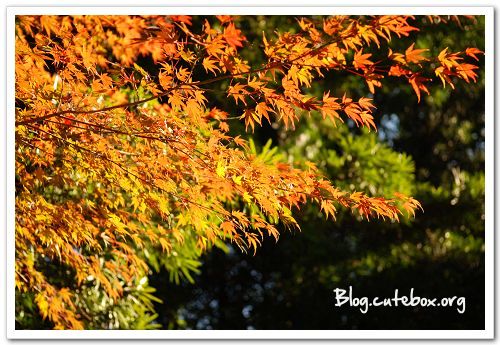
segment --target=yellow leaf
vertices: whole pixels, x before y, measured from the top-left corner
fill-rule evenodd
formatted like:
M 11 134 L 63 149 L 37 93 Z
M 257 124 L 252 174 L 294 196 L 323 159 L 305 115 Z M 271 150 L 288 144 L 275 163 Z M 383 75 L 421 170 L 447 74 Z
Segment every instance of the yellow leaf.
M 225 177 L 226 167 L 222 161 L 219 161 L 217 164 L 216 172 L 218 176 L 223 178 Z
M 233 175 L 232 179 L 237 185 L 241 185 L 242 183 L 242 176 L 239 176 Z
M 245 202 L 250 203 L 252 202 L 252 198 L 253 198 L 249 193 L 245 191 L 243 195 L 243 198 Z

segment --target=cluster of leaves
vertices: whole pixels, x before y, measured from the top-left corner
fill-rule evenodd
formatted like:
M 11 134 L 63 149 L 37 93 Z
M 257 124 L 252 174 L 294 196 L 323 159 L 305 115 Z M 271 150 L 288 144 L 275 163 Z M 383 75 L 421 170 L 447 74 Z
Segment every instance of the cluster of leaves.
M 195 27 L 190 16 L 18 16 L 16 23 L 16 287 L 23 294 L 32 293 L 42 316 L 49 319 L 56 328 L 84 328 L 84 309 L 74 301 L 77 288 L 85 285 L 90 276 L 102 294 L 113 301 L 123 299 L 131 283 L 140 280 L 149 272 L 147 248 L 162 249 L 170 267 L 179 267 L 181 274 L 189 279 L 189 252 L 182 256 L 181 265 L 174 259 L 186 243 L 198 254 L 223 241 L 231 241 L 244 250 L 255 251 L 265 236 L 279 237 L 278 223 L 294 228 L 300 227 L 291 212 L 308 202 L 317 203 L 327 217 L 335 218 L 339 206 L 349 209 L 365 219 L 376 217 L 398 221 L 403 209 L 412 214 L 421 205 L 414 198 L 398 193 L 385 198 L 337 188 L 310 162 L 302 170 L 272 155 L 256 154 L 247 140 L 230 134 L 230 121 L 240 119 L 252 129 L 264 119 L 293 129 L 304 112 L 316 111 L 333 121 L 350 119 L 360 126 L 375 129 L 372 99 L 365 97 L 354 100 L 346 94 L 335 97 L 331 91 L 325 91 L 321 97 L 314 97 L 306 91 L 327 72 L 349 72 L 364 79 L 373 94 L 385 76 L 403 78 L 413 86 L 418 97 L 429 80 L 423 73 L 434 73 L 446 83 L 452 85 L 451 77 L 475 81 L 474 65 L 461 62 L 467 56 L 475 58 L 480 51 L 470 48 L 463 54 L 443 51 L 438 55 L 439 67 L 411 45 L 404 54 L 389 51 L 386 66 L 362 51 L 407 35 L 419 29 L 410 25 L 408 16 L 386 16 L 364 17 L 334 16 L 318 20 L 299 18 L 300 33 L 276 33 L 273 38 L 262 37 L 263 51 L 267 61 L 262 66 L 251 66 L 239 53 L 247 40 L 232 16 L 208 17 L 200 27 Z M 211 93 L 220 92 L 244 107 L 242 115 L 232 116 L 212 103 Z M 55 283 L 43 268 L 48 263 L 69 271 L 74 282 L 65 286 Z M 222 91 L 213 86 L 222 81 L 228 82 Z M 151 59 L 153 67 L 146 67 L 145 59 Z

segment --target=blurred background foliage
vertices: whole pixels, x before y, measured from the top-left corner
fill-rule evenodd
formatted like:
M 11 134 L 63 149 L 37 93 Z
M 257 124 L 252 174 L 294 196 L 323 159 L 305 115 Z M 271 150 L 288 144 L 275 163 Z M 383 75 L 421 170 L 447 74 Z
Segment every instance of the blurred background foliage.
M 277 156 L 300 166 L 307 160 L 314 162 L 324 174 L 343 190 L 364 191 L 371 195 L 390 196 L 396 191 L 411 195 L 421 202 L 426 212 L 399 223 L 379 221 L 365 222 L 344 211 L 338 213 L 336 221 L 326 220 L 314 206 L 302 209 L 298 218 L 302 232 L 284 232 L 277 243 L 268 238 L 255 255 L 240 252 L 236 246 L 220 243 L 203 257 L 186 231 L 171 255 L 166 256 L 156 243 L 142 253 L 151 267 L 150 275 L 126 288 L 124 298 L 116 301 L 100 294 L 91 281 L 80 289 L 76 301 L 88 315 L 83 315 L 88 329 L 472 329 L 484 329 L 484 191 L 485 187 L 484 172 L 484 62 L 480 61 L 478 84 L 455 83 L 455 91 L 436 85 L 419 104 L 411 86 L 384 80 L 383 88 L 371 96 L 362 78 L 340 72 L 325 75 L 324 80 L 313 85 L 310 92 L 318 96 L 328 89 L 335 96 L 346 94 L 353 99 L 369 95 L 375 99 L 377 132 L 358 129 L 352 122 L 334 124 L 315 113 L 302 116 L 296 131 L 287 131 L 278 124 L 265 124 L 253 134 L 245 132 L 243 123 L 237 120 L 231 123 L 231 134 L 253 138 L 253 150 L 267 160 Z M 451 52 L 473 47 L 484 50 L 484 18 L 432 23 L 426 17 L 417 17 L 412 24 L 421 30 L 408 38 L 393 40 L 388 46 L 395 51 L 403 51 L 414 42 L 416 47 L 429 49 L 429 56 L 436 56 L 447 46 Z M 335 307 L 333 289 L 353 287 L 354 296 L 392 297 L 396 288 L 405 296 L 414 287 L 416 295 L 433 298 L 461 296 L 466 297 L 466 312 L 460 315 L 455 308 L 372 308 L 364 315 L 357 308 Z M 289 16 L 243 16 L 235 21 L 249 41 L 241 53 L 254 67 L 264 63 L 264 55 L 259 49 L 263 31 L 269 39 L 275 31 L 298 31 L 296 18 Z M 17 296 L 16 327 L 27 329 L 53 328 L 48 322 L 39 319 L 32 295 Z M 214 92 L 214 104 L 235 117 L 243 111 Z M 157 68 L 147 56 L 138 64 L 153 74 Z M 205 17 L 194 17 L 192 27 L 201 27 Z M 194 79 L 203 79 L 205 72 L 201 69 L 194 74 Z M 224 90 L 228 81 L 221 81 L 214 89 Z M 68 275 L 60 271 L 53 279 L 67 279 Z M 215 18 L 207 18 L 216 27 Z

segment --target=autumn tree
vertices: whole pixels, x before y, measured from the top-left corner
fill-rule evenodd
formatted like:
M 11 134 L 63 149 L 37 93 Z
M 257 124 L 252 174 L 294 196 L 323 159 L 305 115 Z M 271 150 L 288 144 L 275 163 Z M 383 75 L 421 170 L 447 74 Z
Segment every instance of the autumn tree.
M 262 35 L 260 46 L 249 47 L 237 17 L 223 16 L 200 18 L 185 16 L 17 16 L 16 23 L 16 287 L 19 301 L 34 301 L 38 313 L 58 328 L 146 328 L 152 317 L 150 289 L 147 285 L 147 275 L 156 258 L 152 251 L 161 251 L 174 279 L 189 278 L 196 265 L 191 259 L 225 241 L 253 254 L 266 236 L 278 240 L 281 229 L 300 228 L 292 213 L 308 202 L 317 204 L 327 218 L 335 219 L 339 207 L 351 210 L 356 218 L 398 221 L 401 215 L 414 216 L 420 202 L 399 192 L 387 197 L 337 188 L 311 163 L 295 166 L 268 148 L 258 153 L 251 140 L 235 134 L 231 128 L 241 120 L 249 134 L 265 122 L 293 130 L 304 116 L 315 113 L 335 124 L 346 121 L 376 131 L 372 98 L 386 78 L 412 86 L 419 102 L 432 82 L 453 88 L 457 80 L 476 81 L 476 62 L 481 51 L 473 47 L 455 52 L 444 47 L 436 57 L 412 44 L 401 51 L 391 50 L 390 43 L 418 32 L 411 16 L 342 16 L 297 18 L 298 31 Z M 320 98 L 309 92 L 325 75 L 350 73 L 364 81 L 370 93 L 357 99 L 341 90 L 323 90 Z M 248 48 L 263 56 L 265 63 L 254 66 L 243 55 Z M 217 101 L 222 94 L 240 113 L 227 113 Z M 132 307 L 135 315 L 125 316 L 123 311 Z M 94 309 L 97 300 L 107 307 Z

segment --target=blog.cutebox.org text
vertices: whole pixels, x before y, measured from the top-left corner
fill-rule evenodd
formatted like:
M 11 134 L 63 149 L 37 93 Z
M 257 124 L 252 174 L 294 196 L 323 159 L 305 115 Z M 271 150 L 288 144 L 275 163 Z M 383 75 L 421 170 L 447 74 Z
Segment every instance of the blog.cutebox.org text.
M 452 297 L 435 298 L 423 297 L 417 295 L 412 287 L 407 294 L 402 293 L 396 288 L 392 297 L 375 297 L 371 298 L 364 296 L 362 297 L 354 296 L 352 286 L 347 289 L 337 288 L 333 289 L 334 295 L 334 307 L 340 307 L 345 306 L 359 308 L 360 312 L 364 314 L 368 312 L 370 307 L 422 307 L 426 308 L 455 307 L 458 313 L 463 314 L 466 308 L 466 304 L 465 297 L 452 296 Z

